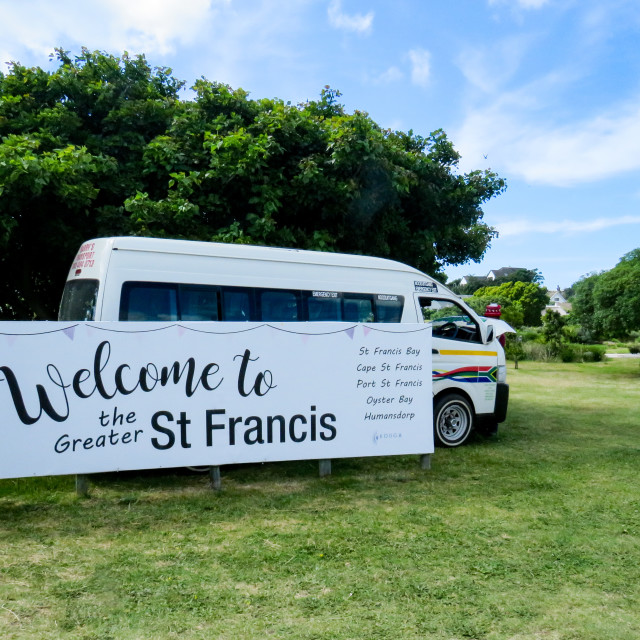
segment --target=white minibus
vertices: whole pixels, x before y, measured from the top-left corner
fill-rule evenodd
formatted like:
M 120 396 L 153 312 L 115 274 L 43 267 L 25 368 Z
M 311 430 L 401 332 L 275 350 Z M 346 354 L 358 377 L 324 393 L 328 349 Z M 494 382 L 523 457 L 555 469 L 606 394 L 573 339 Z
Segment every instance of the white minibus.
M 506 416 L 508 400 L 505 353 L 497 337 L 512 328 L 500 320 L 479 317 L 460 298 L 428 276 L 405 264 L 385 259 L 364 256 L 242 245 L 134 237 L 92 239 L 81 246 L 68 274 L 58 317 L 64 321 L 264 321 L 269 322 L 306 321 L 326 321 L 403 323 L 430 322 L 432 326 L 434 435 L 437 445 L 456 447 L 467 441 L 474 428 L 493 432 Z

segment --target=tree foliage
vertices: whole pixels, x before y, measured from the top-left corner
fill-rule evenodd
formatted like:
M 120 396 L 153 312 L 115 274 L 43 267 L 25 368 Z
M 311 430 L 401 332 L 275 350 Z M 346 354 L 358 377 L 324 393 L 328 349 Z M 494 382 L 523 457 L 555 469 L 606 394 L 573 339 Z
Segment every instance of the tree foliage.
M 447 286 L 455 292 L 462 295 L 473 295 L 477 290 L 487 286 L 496 287 L 502 284 L 510 282 L 520 282 L 541 284 L 544 278 L 538 269 L 529 269 L 521 268 L 508 275 L 498 277 L 491 281 L 487 277 L 479 276 L 467 276 L 467 284 L 461 285 L 461 279 L 455 280 Z
M 573 285 L 574 294 L 572 298 L 572 318 L 589 331 L 593 337 L 602 339 L 613 338 L 625 339 L 634 331 L 640 330 L 640 248 L 627 253 L 612 270 L 596 274 L 592 274 L 582 279 Z
M 559 354 L 568 337 L 566 329 L 568 320 L 566 316 L 562 316 L 556 311 L 550 310 L 543 316 L 543 322 L 542 337 L 544 342 L 549 346 L 551 354 L 555 357 Z
M 277 99 L 250 99 L 245 91 L 200 78 L 194 85 L 195 97 L 189 101 L 179 96 L 184 83 L 173 78 L 169 69 L 149 67 L 144 57 L 116 56 L 85 50 L 76 58 L 57 50 L 58 68 L 51 73 L 13 63 L 6 75 L 0 74 L 0 230 L 2 282 L 1 318 L 53 318 L 68 266 L 81 242 L 91 237 L 130 234 L 275 245 L 375 255 L 397 259 L 436 274 L 445 265 L 480 259 L 497 233 L 483 222 L 482 204 L 506 189 L 504 181 L 491 171 L 458 172 L 459 155 L 440 129 L 424 139 L 416 134 L 383 130 L 365 112 L 346 113 L 335 90 L 325 87 L 318 100 L 294 106 Z
M 484 305 L 488 302 L 497 302 L 503 306 L 503 319 L 516 327 L 521 326 L 540 326 L 542 313 L 548 303 L 548 296 L 545 288 L 533 282 L 528 283 L 517 281 L 503 283 L 498 286 L 485 287 L 477 290 L 470 300 L 479 299 Z

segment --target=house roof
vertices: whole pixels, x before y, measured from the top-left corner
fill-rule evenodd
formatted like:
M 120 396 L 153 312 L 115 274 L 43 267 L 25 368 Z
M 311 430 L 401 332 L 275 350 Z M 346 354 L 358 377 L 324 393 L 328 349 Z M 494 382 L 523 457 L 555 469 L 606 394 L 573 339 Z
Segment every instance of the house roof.
M 567 302 L 567 298 L 565 297 L 563 292 L 558 289 L 554 290 L 549 290 L 548 289 L 547 294 L 551 300 L 554 300 L 560 303 L 565 303 Z
M 520 270 L 524 270 L 524 267 L 504 267 L 492 270 L 486 275 L 487 279 L 493 275 L 493 278 L 499 278 L 503 277 L 508 276 Z

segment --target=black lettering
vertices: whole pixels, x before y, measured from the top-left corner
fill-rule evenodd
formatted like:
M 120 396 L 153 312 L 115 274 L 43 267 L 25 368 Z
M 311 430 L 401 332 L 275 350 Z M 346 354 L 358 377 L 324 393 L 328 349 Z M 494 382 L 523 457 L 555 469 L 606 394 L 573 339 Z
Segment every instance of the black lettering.
M 320 418 L 320 426 L 328 431 L 328 435 L 324 433 L 320 433 L 321 440 L 328 441 L 332 440 L 336 437 L 337 433 L 336 427 L 332 424 L 329 424 L 329 422 L 336 422 L 336 417 L 332 414 L 323 414 Z
M 190 448 L 191 444 L 187 440 L 187 425 L 191 423 L 191 420 L 187 419 L 185 412 L 181 412 L 180 417 L 177 422 L 180 427 L 181 440 L 180 440 L 182 448 Z
M 231 446 L 235 445 L 235 428 L 238 423 L 242 422 L 242 418 L 241 417 L 237 418 L 229 418 L 229 443 Z
M 201 375 L 200 380 L 204 388 L 209 391 L 212 391 L 216 389 L 221 385 L 224 378 L 220 378 L 217 384 L 211 385 L 208 380 L 209 377 L 214 375 L 218 373 L 220 368 L 218 364 L 214 363 L 210 363 L 205 366 Z
M 303 432 L 300 437 L 297 437 L 295 433 L 295 426 L 296 420 L 306 425 L 307 421 L 306 418 L 299 414 L 294 416 L 290 419 L 289 426 L 289 435 L 292 441 L 298 443 L 303 441 L 307 438 L 307 433 Z
M 140 388 L 145 392 L 149 392 L 153 390 L 159 380 L 159 377 L 157 367 L 152 363 L 148 363 L 145 367 L 141 368 L 140 372 L 139 379 Z M 152 384 L 149 384 L 148 379 L 152 380 Z
M 50 379 L 62 390 L 66 408 L 64 413 L 57 413 L 50 400 L 44 387 L 40 384 L 36 384 L 36 391 L 40 407 L 37 416 L 31 416 L 27 411 L 17 379 L 11 368 L 7 366 L 0 366 L 0 372 L 5 375 L 0 380 L 6 381 L 18 416 L 22 423 L 30 426 L 39 420 L 43 412 L 56 422 L 63 422 L 69 417 L 69 406 L 64 385 L 59 372 L 53 365 L 48 365 L 47 369 Z M 54 380 L 51 373 L 53 371 L 57 372 L 58 380 Z
M 117 410 L 117 407 L 115 407 L 113 416 L 112 425 L 115 426 L 119 424 L 119 425 L 123 425 L 124 423 L 124 414 L 120 413 L 120 415 Z
M 90 392 L 83 392 L 79 385 L 87 380 L 91 378 L 91 372 L 86 369 L 79 369 L 75 374 L 73 378 L 72 385 L 73 390 L 76 395 L 81 398 L 85 399 L 90 397 L 95 391 L 95 385 Z
M 162 386 L 166 386 L 168 383 L 171 375 L 173 384 L 177 384 L 185 372 L 187 372 L 187 377 L 185 387 L 185 392 L 187 397 L 191 397 L 195 392 L 197 385 L 194 388 L 193 383 L 195 368 L 195 360 L 191 356 L 185 363 L 182 369 L 180 369 L 180 363 L 176 361 L 169 367 L 163 367 L 160 376 L 160 382 Z
M 57 453 L 62 453 L 66 451 L 70 446 L 68 433 L 63 435 L 59 437 L 54 446 L 54 451 Z
M 208 447 L 211 447 L 213 443 L 212 441 L 213 431 L 214 430 L 224 429 L 226 425 L 218 423 L 213 423 L 214 416 L 219 415 L 225 415 L 225 409 L 216 409 L 214 410 L 206 410 L 206 430 L 207 428 L 206 442 Z
M 251 389 L 246 390 L 245 381 L 247 371 L 248 363 L 257 361 L 260 358 L 250 358 L 250 350 L 246 349 L 242 356 L 238 355 L 234 356 L 234 360 L 240 357 L 242 359 L 238 379 L 238 391 L 242 397 L 247 397 L 253 393 L 259 396 L 265 396 L 271 389 L 277 387 L 273 383 L 273 379 L 271 371 L 267 370 L 258 374 Z
M 128 395 L 132 393 L 137 389 L 139 385 L 139 381 L 132 389 L 128 389 L 125 387 L 122 379 L 123 371 L 130 370 L 130 366 L 126 364 L 121 364 L 123 365 L 118 366 L 115 373 L 115 381 L 116 389 L 123 395 Z
M 256 416 L 252 416 L 247 418 L 243 423 L 248 426 L 252 420 L 256 425 L 256 426 L 249 429 L 245 431 L 244 438 L 245 443 L 249 445 L 258 444 L 264 444 L 264 441 L 262 431 L 262 419 Z M 256 435 L 253 437 L 249 436 L 253 433 Z
M 312 413 L 311 416 L 310 433 L 310 437 L 311 441 L 316 441 L 317 430 L 316 421 L 316 416 L 314 412 L 316 411 L 316 406 L 311 405 L 311 409 Z
M 102 379 L 102 371 L 107 367 L 111 352 L 111 346 L 108 341 L 104 341 L 98 345 L 94 358 L 94 375 L 96 386 L 96 388 L 101 396 L 106 399 L 110 399 L 114 397 L 116 392 L 115 391 L 110 395 L 105 388 Z M 102 354 L 106 349 L 106 358 L 102 364 Z
M 286 423 L 285 418 L 281 415 L 274 416 L 267 416 L 267 442 L 272 444 L 273 440 L 273 425 L 275 422 L 279 423 L 280 429 L 280 442 L 282 443 L 286 441 Z
M 175 436 L 173 432 L 170 428 L 161 426 L 158 422 L 159 418 L 166 418 L 168 421 L 173 422 L 173 417 L 171 413 L 167 411 L 159 411 L 152 416 L 151 425 L 153 429 L 167 436 L 168 440 L 167 443 L 163 444 L 155 437 L 151 439 L 152 444 L 156 449 L 163 450 L 171 449 L 175 442 Z

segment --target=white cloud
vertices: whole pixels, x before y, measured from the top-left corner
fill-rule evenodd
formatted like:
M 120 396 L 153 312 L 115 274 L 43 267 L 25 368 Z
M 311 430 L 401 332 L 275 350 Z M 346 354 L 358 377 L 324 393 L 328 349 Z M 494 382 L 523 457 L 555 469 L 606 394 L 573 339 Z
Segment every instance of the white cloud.
M 336 28 L 365 34 L 371 32 L 373 23 L 374 13 L 369 11 L 367 14 L 356 14 L 350 15 L 344 12 L 342 8 L 342 0 L 331 0 L 328 9 L 328 15 L 330 24 Z
M 147 52 L 164 54 L 174 51 L 176 43 L 185 43 L 197 36 L 206 18 L 208 18 L 212 7 L 212 0 L 182 0 L 177 8 L 174 0 L 100 0 L 107 15 L 113 38 L 117 39 L 116 33 L 120 32 L 121 38 L 133 43 L 136 49 Z M 226 2 L 218 2 L 215 4 L 229 4 Z
M 551 121 L 538 121 L 530 106 L 534 99 L 525 90 L 521 95 L 517 92 L 500 96 L 489 106 L 471 111 L 454 139 L 457 147 L 463 156 L 463 166 L 477 164 L 482 157 L 488 156 L 491 162 L 501 164 L 501 169 L 523 178 L 529 183 L 566 186 L 607 178 L 621 173 L 640 170 L 640 96 L 626 104 L 610 107 L 608 111 L 567 124 L 555 124 Z
M 568 186 L 600 180 L 623 173 L 640 170 L 640 90 L 631 95 L 631 86 L 620 83 L 620 90 L 597 93 L 590 99 L 585 97 L 607 64 L 614 64 L 602 48 L 592 49 L 582 46 L 586 38 L 593 42 L 596 37 L 583 11 L 583 21 L 576 20 L 576 29 L 566 36 L 567 44 L 561 56 L 545 59 L 542 53 L 549 38 L 539 30 L 516 36 L 509 36 L 477 48 L 468 47 L 458 55 L 457 64 L 468 83 L 466 115 L 458 131 L 451 136 L 462 156 L 461 166 L 465 171 L 475 167 L 485 159 L 501 174 L 512 174 L 534 184 Z M 535 64 L 542 68 L 526 84 L 521 81 Z M 616 84 L 609 78 L 610 88 Z
M 419 48 L 410 51 L 408 55 L 412 65 L 411 76 L 413 84 L 423 87 L 427 86 L 430 77 L 431 69 L 431 54 L 426 50 Z
M 374 84 L 389 84 L 400 81 L 404 78 L 404 74 L 399 68 L 395 66 L 391 66 L 385 71 L 373 79 Z
M 55 68 L 56 64 L 47 65 L 47 57 L 57 46 L 70 50 L 72 55 L 79 54 L 80 46 L 107 51 L 119 56 L 124 50 L 132 54 L 145 53 L 151 65 L 166 65 L 172 67 L 177 77 L 190 81 L 202 76 L 237 87 L 303 100 L 317 95 L 327 78 L 318 79 L 314 60 L 309 55 L 302 55 L 298 40 L 305 31 L 305 19 L 313 2 L 309 0 L 245 0 L 241 3 L 230 0 L 183 0 L 178 5 L 172 0 L 59 0 L 55 3 L 45 0 L 4 3 L 0 0 L 0 70 L 5 61 L 14 60 L 24 64 Z
M 536 221 L 520 219 L 504 221 L 495 225 L 499 232 L 501 238 L 510 236 L 527 235 L 534 233 L 551 234 L 560 234 L 573 235 L 583 233 L 592 233 L 602 231 L 608 228 L 629 225 L 640 225 L 640 216 L 627 215 L 615 218 L 599 218 L 592 220 L 565 220 L 554 222 L 546 221 L 542 223 Z
M 548 4 L 549 0 L 515 0 L 515 4 L 520 7 L 524 9 L 539 9 L 545 5 Z M 489 6 L 492 6 L 500 4 L 513 4 L 513 0 L 489 0 Z
M 84 46 L 118 51 L 127 50 L 133 53 L 164 54 L 173 52 L 177 45 L 194 41 L 201 37 L 203 28 L 214 13 L 214 6 L 228 5 L 228 0 L 182 0 L 177 10 L 174 0 L 95 0 L 90 7 L 80 0 L 60 0 L 54 4 L 46 0 L 34 0 L 28 3 L 5 3 L 0 12 L 0 39 L 3 43 L 5 60 L 9 57 L 16 57 L 15 51 L 28 57 L 45 57 L 60 45 L 66 48 Z
M 494 92 L 517 74 L 521 63 L 532 43 L 532 37 L 519 35 L 507 38 L 492 44 L 491 48 L 466 46 L 457 57 L 456 61 L 465 78 L 472 86 L 486 93 Z

